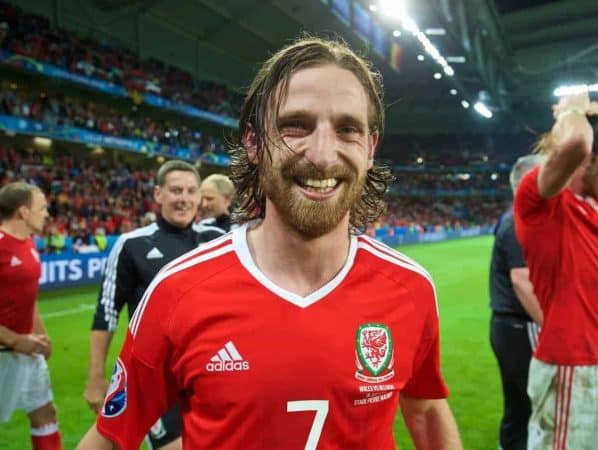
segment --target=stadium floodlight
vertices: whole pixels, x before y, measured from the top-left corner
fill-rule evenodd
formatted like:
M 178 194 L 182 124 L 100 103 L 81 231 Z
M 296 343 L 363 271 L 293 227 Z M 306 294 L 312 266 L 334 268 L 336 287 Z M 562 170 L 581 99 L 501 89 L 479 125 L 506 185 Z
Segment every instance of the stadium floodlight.
M 446 30 L 444 28 L 440 27 L 436 28 L 428 28 L 424 30 L 424 33 L 428 35 L 444 36 L 446 34 Z
M 378 9 L 380 13 L 386 16 L 393 21 L 399 22 L 404 30 L 412 34 L 418 40 L 425 50 L 434 60 L 438 64 L 443 68 L 444 73 L 448 76 L 453 76 L 455 72 L 446 59 L 432 43 L 428 38 L 425 32 L 420 29 L 417 24 L 408 14 L 403 0 L 378 0 Z M 429 34 L 443 34 L 446 30 L 439 28 L 427 29 L 426 32 L 433 31 Z M 418 60 L 422 60 L 418 55 Z
M 37 136 L 33 138 L 33 143 L 37 146 L 43 148 L 49 148 L 52 144 L 52 140 L 48 138 Z
M 491 180 L 496 181 L 498 178 L 498 174 L 496 173 L 492 173 L 491 176 Z
M 406 16 L 406 12 L 405 7 L 403 1 L 397 0 L 380 0 L 379 2 L 380 10 L 383 14 L 393 19 L 401 19 Z
M 401 36 L 401 32 L 398 30 L 394 30 L 392 34 L 393 34 L 394 37 L 399 37 Z
M 470 106 L 469 102 L 466 100 L 462 100 L 461 103 L 462 107 L 466 109 L 468 109 Z
M 492 118 L 493 116 L 492 112 L 491 112 L 485 104 L 479 101 L 474 104 L 474 108 L 479 114 L 488 119 Z
M 569 85 L 561 86 L 555 89 L 553 93 L 557 97 L 569 95 L 573 95 L 582 93 L 587 92 L 598 92 L 598 84 L 586 85 L 588 84 L 583 84 L 579 85 Z
M 456 96 L 458 92 L 457 91 L 457 90 L 453 88 L 454 89 L 450 89 L 450 94 L 454 96 L 455 94 Z
M 442 78 L 442 74 L 438 72 L 436 72 L 436 74 L 435 72 L 433 76 L 434 78 L 434 79 L 438 80 Z
M 424 61 L 425 59 L 424 55 L 420 54 L 417 55 L 417 60 L 420 61 Z

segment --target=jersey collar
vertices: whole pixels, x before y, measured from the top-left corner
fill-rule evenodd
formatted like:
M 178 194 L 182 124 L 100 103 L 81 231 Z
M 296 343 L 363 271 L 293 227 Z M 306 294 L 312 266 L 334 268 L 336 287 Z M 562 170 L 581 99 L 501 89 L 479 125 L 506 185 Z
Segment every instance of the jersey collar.
M 251 255 L 247 241 L 247 232 L 249 224 L 245 224 L 233 230 L 232 234 L 233 246 L 236 253 L 241 263 L 248 272 L 263 286 L 282 299 L 302 308 L 305 308 L 315 303 L 326 296 L 336 288 L 346 277 L 353 265 L 357 249 L 357 238 L 353 235 L 350 236 L 350 246 L 347 258 L 343 266 L 336 276 L 323 286 L 312 293 L 304 297 L 296 294 L 280 287 L 267 278 L 263 272 L 256 265 Z

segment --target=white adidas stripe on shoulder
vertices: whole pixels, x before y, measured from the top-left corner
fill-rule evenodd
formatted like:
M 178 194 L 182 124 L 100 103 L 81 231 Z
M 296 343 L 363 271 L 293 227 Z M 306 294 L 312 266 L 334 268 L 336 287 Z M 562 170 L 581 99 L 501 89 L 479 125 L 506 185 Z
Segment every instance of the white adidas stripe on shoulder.
M 118 261 L 122 250 L 126 242 L 131 239 L 143 236 L 150 236 L 158 230 L 158 226 L 155 222 L 151 224 L 120 235 L 109 254 L 102 283 L 101 296 L 99 301 L 104 309 L 104 319 L 108 326 L 108 331 L 115 331 L 117 326 L 117 320 L 118 314 L 115 303 L 116 283 Z
M 199 244 L 196 248 L 187 252 L 171 261 L 160 269 L 160 273 L 161 272 L 168 270 L 183 261 L 194 257 L 203 252 L 208 251 L 222 244 L 227 240 L 231 240 L 232 243 L 232 237 L 231 233 L 226 233 L 226 234 L 204 243 Z
M 367 242 L 375 248 L 389 255 L 390 256 L 395 257 L 402 261 L 412 265 L 416 267 L 425 274 L 429 279 L 433 279 L 432 278 L 428 271 L 422 266 L 419 263 L 400 252 L 385 244 L 370 237 L 364 235 L 357 238 L 362 239 Z
M 207 248 L 199 248 L 194 252 L 198 252 L 192 257 L 188 257 L 185 261 L 181 261 L 177 266 L 170 266 L 167 270 L 162 269 L 152 281 L 144 293 L 142 298 L 129 324 L 132 335 L 135 336 L 139 326 L 142 317 L 151 295 L 155 289 L 162 281 L 175 274 L 186 269 L 218 257 L 230 252 L 234 251 L 232 243 L 218 247 L 218 248 L 211 250 L 215 245 L 214 241 L 210 241 L 206 246 Z M 222 243 L 227 239 L 223 239 Z
M 430 274 L 418 264 L 406 257 L 405 257 L 408 261 L 403 260 L 398 253 L 382 244 L 380 246 L 376 246 L 373 244 L 371 239 L 358 239 L 358 247 L 368 252 L 381 259 L 398 266 L 419 274 L 429 282 L 432 288 L 437 314 L 439 313 L 437 294 L 434 282 Z

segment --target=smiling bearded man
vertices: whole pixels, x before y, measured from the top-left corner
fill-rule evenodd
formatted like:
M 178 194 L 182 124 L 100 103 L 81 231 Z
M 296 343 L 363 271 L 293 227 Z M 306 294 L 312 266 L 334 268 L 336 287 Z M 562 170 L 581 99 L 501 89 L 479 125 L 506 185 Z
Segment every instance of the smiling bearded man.
M 241 226 L 165 267 L 151 284 L 132 321 L 115 371 L 126 378 L 113 386 L 113 398 L 124 399 L 100 417 L 78 449 L 137 449 L 145 429 L 173 402 L 182 400 L 183 448 L 197 450 L 394 450 L 393 424 L 399 407 L 417 449 L 461 450 L 457 428 L 446 399 L 448 393 L 440 372 L 438 316 L 434 284 L 429 274 L 415 262 L 355 230 L 376 219 L 385 207 L 383 196 L 392 178 L 389 171 L 374 165 L 373 156 L 383 130 L 384 112 L 380 75 L 343 43 L 306 37 L 280 50 L 263 65 L 251 86 L 240 116 L 237 145 L 232 151 L 231 177 L 237 189 L 235 217 Z

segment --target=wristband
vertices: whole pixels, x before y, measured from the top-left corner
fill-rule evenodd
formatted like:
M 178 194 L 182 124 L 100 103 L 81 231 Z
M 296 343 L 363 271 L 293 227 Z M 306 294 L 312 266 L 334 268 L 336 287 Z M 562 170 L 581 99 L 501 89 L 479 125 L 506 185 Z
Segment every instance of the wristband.
M 569 115 L 573 114 L 577 114 L 581 115 L 585 117 L 587 113 L 583 110 L 578 108 L 569 108 L 559 113 L 556 118 L 557 121 Z

